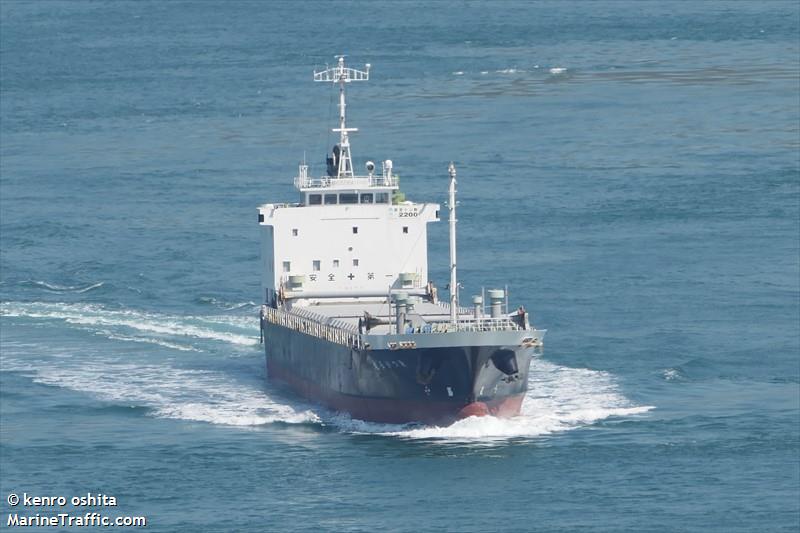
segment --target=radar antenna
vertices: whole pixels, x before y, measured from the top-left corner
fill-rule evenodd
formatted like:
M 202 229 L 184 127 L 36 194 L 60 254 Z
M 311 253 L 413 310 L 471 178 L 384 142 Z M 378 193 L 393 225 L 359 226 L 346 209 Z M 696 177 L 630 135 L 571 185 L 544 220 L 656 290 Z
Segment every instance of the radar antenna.
M 363 71 L 351 68 L 345 67 L 344 56 L 340 55 L 336 66 L 327 68 L 321 71 L 314 71 L 314 82 L 326 82 L 339 83 L 340 87 L 340 123 L 339 128 L 333 128 L 332 131 L 340 133 L 339 151 L 337 159 L 334 163 L 338 168 L 336 178 L 354 177 L 348 134 L 359 130 L 355 128 L 346 128 L 345 84 L 354 81 L 367 81 L 369 77 L 369 72 L 371 65 L 367 63 Z

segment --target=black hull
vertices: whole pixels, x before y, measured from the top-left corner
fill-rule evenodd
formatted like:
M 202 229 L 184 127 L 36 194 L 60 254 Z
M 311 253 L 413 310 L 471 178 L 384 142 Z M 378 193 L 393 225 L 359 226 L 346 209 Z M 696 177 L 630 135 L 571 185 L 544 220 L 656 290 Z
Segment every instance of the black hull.
M 533 348 L 520 346 L 460 346 L 383 350 L 359 350 L 272 323 L 264 323 L 264 330 L 268 377 L 285 382 L 301 395 L 335 410 L 347 412 L 356 419 L 393 423 L 421 422 L 431 424 L 448 424 L 458 419 L 474 415 L 514 416 L 518 414 L 527 389 L 528 373 Z

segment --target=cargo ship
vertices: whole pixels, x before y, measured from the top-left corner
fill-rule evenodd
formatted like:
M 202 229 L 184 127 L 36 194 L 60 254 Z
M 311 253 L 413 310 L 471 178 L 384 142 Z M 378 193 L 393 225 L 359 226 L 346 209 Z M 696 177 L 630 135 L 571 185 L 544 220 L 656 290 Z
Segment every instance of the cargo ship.
M 359 130 L 346 126 L 346 87 L 351 83 L 369 80 L 370 64 L 359 70 L 346 65 L 342 55 L 333 66 L 314 72 L 313 81 L 338 85 L 339 104 L 338 141 L 325 159 L 325 174 L 314 178 L 304 160 L 293 182 L 300 195 L 296 203 L 268 203 L 258 207 L 261 247 L 261 277 L 263 304 L 260 309 L 261 337 L 265 350 L 268 379 L 282 381 L 299 394 L 326 407 L 365 421 L 446 425 L 464 417 L 489 415 L 507 418 L 518 414 L 527 391 L 530 360 L 541 353 L 545 331 L 532 326 L 529 314 L 522 306 L 509 311 L 507 287 L 480 291 L 467 306 L 460 306 L 457 272 L 456 168 L 451 161 L 441 184 L 448 184 L 448 203 L 450 275 L 446 301 L 440 300 L 437 287 L 428 277 L 427 224 L 440 221 L 440 204 L 407 201 L 400 191 L 392 160 L 365 162 L 363 172 L 355 173 L 349 135 Z

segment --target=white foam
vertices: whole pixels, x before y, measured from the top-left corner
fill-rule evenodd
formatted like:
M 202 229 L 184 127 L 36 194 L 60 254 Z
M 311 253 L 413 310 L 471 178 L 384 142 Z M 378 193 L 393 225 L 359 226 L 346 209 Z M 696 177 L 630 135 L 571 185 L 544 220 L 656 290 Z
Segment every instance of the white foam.
M 226 311 L 230 311 L 240 309 L 247 307 L 251 307 L 255 308 L 256 306 L 255 302 L 251 301 L 241 302 L 231 302 L 211 297 L 199 297 L 199 302 L 217 307 Z
M 405 439 L 431 439 L 442 442 L 464 442 L 480 444 L 490 444 L 511 439 L 527 439 L 545 436 L 585 426 L 610 417 L 639 415 L 654 408 L 650 406 L 638 406 L 629 401 L 620 391 L 613 376 L 605 372 L 586 369 L 564 367 L 538 359 L 532 362 L 529 381 L 529 391 L 523 403 L 520 416 L 504 419 L 490 416 L 466 418 L 446 427 L 429 426 L 421 427 L 395 426 L 362 422 L 343 417 L 333 420 L 334 424 L 347 432 L 380 434 Z
M 199 350 L 191 346 L 166 341 L 153 338 L 143 337 L 134 337 L 115 334 L 107 330 L 99 330 L 94 333 L 100 335 L 102 335 L 109 339 L 128 342 L 134 342 L 158 345 L 164 347 L 180 351 L 191 351 L 198 352 Z
M 297 410 L 290 406 L 273 402 L 265 396 L 261 398 L 253 397 L 243 403 L 243 398 L 232 398 L 227 401 L 217 402 L 212 404 L 200 402 L 192 403 L 179 403 L 159 408 L 156 412 L 158 417 L 197 421 L 223 425 L 246 426 L 256 426 L 274 423 L 296 424 L 319 423 L 321 419 L 311 409 Z
M 203 321 L 214 324 L 219 324 L 251 331 L 259 328 L 258 319 L 255 313 L 247 316 L 211 316 L 203 317 Z
M 252 426 L 279 422 L 293 424 L 319 422 L 318 416 L 306 407 L 295 408 L 286 402 L 276 401 L 259 386 L 260 382 L 241 382 L 219 371 L 181 369 L 161 364 L 142 364 L 97 360 L 90 363 L 83 362 L 50 362 L 39 364 L 3 357 L 3 369 L 7 371 L 22 371 L 32 373 L 34 382 L 51 386 L 56 386 L 90 394 L 98 399 L 125 405 L 149 407 L 157 417 L 199 421 L 225 425 Z
M 54 292 L 84 293 L 103 286 L 105 282 L 98 282 L 82 286 L 65 286 L 47 282 L 45 281 L 40 281 L 30 280 L 32 281 L 26 282 L 49 291 Z
M 452 73 L 453 75 L 460 76 L 464 75 L 464 72 L 462 71 L 456 71 Z
M 152 317 L 136 316 L 128 318 L 111 315 L 113 316 L 76 316 L 64 318 L 67 323 L 95 326 L 124 326 L 139 331 L 174 336 L 186 336 L 202 339 L 222 341 L 233 344 L 246 345 L 258 344 L 258 340 L 252 337 L 235 334 L 192 325 L 175 318 L 167 317 Z
M 663 378 L 667 381 L 673 381 L 680 380 L 684 378 L 684 374 L 682 373 L 680 369 L 674 368 L 667 368 L 662 371 Z
M 554 67 L 549 69 L 549 72 L 552 74 L 557 75 L 565 73 L 568 69 L 564 67 Z
M 85 326 L 96 331 L 106 331 L 110 329 L 120 337 L 130 337 L 130 331 L 140 334 L 153 334 L 175 338 L 192 338 L 225 342 L 238 345 L 258 345 L 258 339 L 255 335 L 257 324 L 253 318 L 249 320 L 243 317 L 215 317 L 163 315 L 138 311 L 109 309 L 95 304 L 76 304 L 33 302 L 5 302 L 0 305 L 0 315 L 14 317 L 60 320 L 70 324 Z M 243 329 L 254 332 L 249 335 L 230 331 L 230 328 L 222 329 L 214 327 L 219 324 L 225 324 L 227 320 L 235 323 Z M 159 341 L 172 342 L 158 337 L 150 337 Z
M 248 307 L 255 308 L 256 306 L 255 302 L 251 301 L 247 301 L 245 302 L 235 303 L 231 303 L 230 305 L 223 307 L 224 310 L 229 311 L 236 310 Z

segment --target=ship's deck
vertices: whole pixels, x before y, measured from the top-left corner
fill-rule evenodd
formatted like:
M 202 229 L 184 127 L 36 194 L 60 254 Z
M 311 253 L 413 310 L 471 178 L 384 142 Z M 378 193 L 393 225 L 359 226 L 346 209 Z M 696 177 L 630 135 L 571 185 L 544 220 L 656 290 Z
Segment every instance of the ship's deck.
M 343 302 L 339 301 L 307 305 L 294 305 L 291 310 L 291 314 L 316 321 L 322 324 L 356 332 L 359 330 L 359 320 L 362 320 L 363 333 L 367 330 L 366 325 L 363 323 L 366 311 L 374 321 L 369 329 L 369 334 L 387 334 L 394 333 L 395 321 L 394 309 L 386 302 Z M 448 304 L 423 301 L 415 304 L 413 309 L 406 313 L 406 320 L 410 323 L 409 328 L 414 331 L 422 332 L 438 326 L 448 324 L 450 320 L 450 309 Z M 460 308 L 458 314 L 458 320 L 461 324 L 476 322 L 473 309 Z M 505 315 L 500 319 L 492 319 L 486 316 L 476 320 L 508 323 L 509 319 Z

